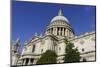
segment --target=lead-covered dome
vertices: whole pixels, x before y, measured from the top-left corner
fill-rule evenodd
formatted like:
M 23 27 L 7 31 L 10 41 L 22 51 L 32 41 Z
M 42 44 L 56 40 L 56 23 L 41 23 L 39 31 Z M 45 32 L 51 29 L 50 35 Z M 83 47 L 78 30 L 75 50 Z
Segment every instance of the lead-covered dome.
M 69 23 L 68 19 L 62 15 L 62 13 L 61 8 L 58 13 L 58 16 L 56 16 L 50 21 L 53 22 L 57 20 L 62 20 Z
M 66 17 L 62 16 L 56 16 L 50 21 L 53 22 L 57 20 L 61 20 L 65 21 L 69 23 L 68 19 Z
M 58 37 L 58 38 L 62 38 L 65 37 L 69 38 L 74 36 L 74 32 L 67 18 L 63 16 L 61 9 L 60 9 L 57 16 L 56 16 L 50 21 L 51 23 L 47 26 L 45 34 L 52 34 Z

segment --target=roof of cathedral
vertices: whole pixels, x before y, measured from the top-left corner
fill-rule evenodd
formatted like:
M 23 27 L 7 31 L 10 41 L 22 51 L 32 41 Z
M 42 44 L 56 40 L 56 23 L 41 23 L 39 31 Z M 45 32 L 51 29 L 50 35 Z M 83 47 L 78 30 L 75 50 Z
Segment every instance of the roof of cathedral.
M 62 20 L 68 22 L 69 22 L 67 18 L 63 16 L 62 11 L 61 9 L 60 9 L 57 16 L 56 16 L 50 21 L 53 22 L 57 20 Z

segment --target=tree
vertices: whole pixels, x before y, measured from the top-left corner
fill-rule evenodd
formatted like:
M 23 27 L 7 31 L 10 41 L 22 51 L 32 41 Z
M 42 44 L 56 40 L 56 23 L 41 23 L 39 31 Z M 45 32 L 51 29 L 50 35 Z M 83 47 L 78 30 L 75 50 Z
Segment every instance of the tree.
M 52 64 L 56 63 L 56 60 L 57 56 L 55 52 L 50 50 L 47 50 L 44 54 L 43 53 L 41 57 L 37 62 L 37 64 Z
M 77 48 L 75 48 L 74 44 L 67 41 L 64 43 L 66 43 L 66 47 L 65 52 L 66 52 L 64 60 L 66 64 L 67 63 L 79 62 L 81 57 L 80 58 L 80 53 Z

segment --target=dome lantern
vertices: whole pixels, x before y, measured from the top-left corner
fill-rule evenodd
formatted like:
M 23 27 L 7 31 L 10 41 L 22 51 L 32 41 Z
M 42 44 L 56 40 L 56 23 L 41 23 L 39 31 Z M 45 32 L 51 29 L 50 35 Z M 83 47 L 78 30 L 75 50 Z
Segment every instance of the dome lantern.
M 62 11 L 63 10 L 59 9 L 58 16 L 62 16 L 63 14 L 62 15 Z
M 67 23 L 69 23 L 68 19 L 64 16 L 63 15 L 61 8 L 60 10 L 59 8 L 58 15 L 54 17 L 51 21 L 51 23 L 58 20 L 62 20 L 66 22 Z

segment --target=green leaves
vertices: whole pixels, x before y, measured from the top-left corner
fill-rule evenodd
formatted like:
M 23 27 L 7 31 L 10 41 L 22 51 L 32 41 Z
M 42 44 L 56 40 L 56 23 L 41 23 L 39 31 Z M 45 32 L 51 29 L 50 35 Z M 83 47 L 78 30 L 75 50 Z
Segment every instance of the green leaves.
M 64 62 L 67 63 L 79 62 L 80 60 L 80 54 L 77 48 L 75 48 L 74 44 L 67 41 L 65 41 L 66 45 L 66 49 L 65 50 L 66 54 L 65 55 Z M 37 62 L 37 64 L 53 64 L 57 62 L 56 58 L 57 60 L 57 55 L 54 51 L 48 50 L 46 52 L 42 54 L 40 58 Z
M 77 48 L 74 48 L 75 47 L 73 43 L 70 43 L 70 42 L 65 42 L 66 43 L 66 49 L 65 49 L 66 54 L 65 54 L 65 59 L 64 59 L 65 63 L 73 63 L 73 62 L 79 62 L 80 61 L 80 54 Z M 73 49 L 74 48 L 74 49 Z
M 37 62 L 37 64 L 51 64 L 56 63 L 56 60 L 57 56 L 55 52 L 50 50 L 47 50 L 44 54 L 43 53 L 41 57 Z

